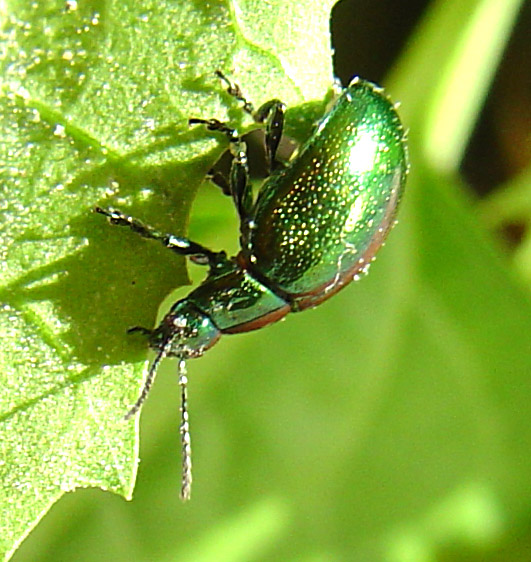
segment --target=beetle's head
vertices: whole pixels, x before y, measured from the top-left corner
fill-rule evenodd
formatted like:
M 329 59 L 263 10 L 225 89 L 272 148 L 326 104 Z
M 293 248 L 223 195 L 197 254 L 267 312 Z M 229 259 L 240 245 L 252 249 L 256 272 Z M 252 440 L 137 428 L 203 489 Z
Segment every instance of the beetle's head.
M 151 334 L 149 339 L 150 347 L 159 351 L 159 355 L 177 357 L 181 359 L 195 358 L 200 356 L 217 342 L 220 336 L 220 331 L 206 314 L 202 312 L 186 299 L 184 299 L 174 304 L 158 326 Z
M 192 477 L 191 468 L 191 454 L 190 437 L 187 404 L 187 379 L 185 365 L 186 359 L 200 356 L 208 349 L 217 342 L 221 334 L 219 330 L 208 316 L 197 308 L 187 299 L 183 299 L 174 305 L 156 329 L 152 331 L 142 328 L 135 328 L 129 331 L 138 331 L 149 335 L 149 343 L 151 348 L 157 350 L 157 354 L 149 370 L 140 395 L 125 417 L 128 419 L 137 413 L 148 394 L 160 362 L 167 356 L 173 356 L 179 359 L 178 373 L 181 390 L 181 424 L 180 429 L 182 448 L 182 472 L 181 497 L 184 501 L 190 498 Z
M 186 299 L 184 299 L 174 304 L 157 328 L 153 330 L 137 327 L 130 329 L 130 332 L 140 332 L 149 336 L 149 346 L 156 350 L 157 354 L 150 367 L 141 392 L 136 402 L 126 414 L 126 418 L 132 417 L 140 408 L 148 394 L 155 377 L 160 362 L 166 357 L 177 357 L 179 361 L 179 370 L 184 373 L 185 360 L 190 358 L 199 357 L 208 349 L 217 342 L 221 334 L 210 318 Z

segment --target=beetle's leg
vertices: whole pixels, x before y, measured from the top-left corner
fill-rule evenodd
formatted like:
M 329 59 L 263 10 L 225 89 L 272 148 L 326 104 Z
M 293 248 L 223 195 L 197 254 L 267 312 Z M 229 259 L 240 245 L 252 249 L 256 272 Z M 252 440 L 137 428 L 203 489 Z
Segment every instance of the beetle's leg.
M 230 185 L 229 181 L 227 179 L 224 174 L 214 169 L 210 169 L 205 178 L 209 180 L 222 190 L 223 194 L 228 196 L 232 196 Z
M 129 328 L 126 332 L 130 334 L 133 333 L 139 333 L 145 336 L 151 336 L 153 332 L 153 330 L 140 326 L 136 326 Z
M 249 114 L 254 118 L 255 110 L 254 105 L 250 102 L 244 97 L 240 87 L 225 76 L 220 70 L 216 70 L 215 73 L 225 84 L 227 86 L 226 91 L 232 96 L 239 101 L 243 102 L 243 106 L 242 109 Z
M 250 214 L 252 203 L 252 191 L 248 179 L 248 167 L 247 148 L 246 144 L 240 136 L 236 129 L 234 129 L 216 119 L 208 119 L 192 118 L 188 120 L 190 125 L 201 124 L 205 125 L 209 131 L 218 131 L 226 135 L 230 143 L 230 150 L 233 157 L 230 172 L 230 178 L 228 184 L 220 174 L 216 177 L 216 173 L 209 172 L 210 177 L 219 180 L 214 182 L 221 187 L 225 193 L 229 192 L 232 196 L 241 220 L 245 221 Z
M 214 252 L 201 245 L 186 238 L 180 237 L 170 234 L 165 234 L 161 233 L 130 216 L 126 215 L 115 209 L 103 209 L 97 206 L 94 211 L 108 217 L 111 224 L 115 225 L 128 227 L 134 232 L 145 238 L 156 240 L 160 242 L 167 248 L 180 255 L 188 256 L 195 263 L 202 265 L 208 265 L 213 269 L 225 263 L 227 259 L 225 252 Z
M 265 136 L 266 155 L 268 166 L 270 172 L 274 169 L 277 163 L 276 156 L 278 148 L 283 131 L 285 108 L 285 104 L 277 99 L 273 99 L 265 103 L 255 111 L 253 104 L 244 97 L 239 86 L 227 78 L 221 71 L 217 70 L 216 75 L 226 84 L 228 93 L 244 104 L 242 109 L 251 115 L 257 123 L 265 124 L 266 128 Z
M 282 136 L 284 123 L 285 104 L 276 98 L 267 102 L 260 107 L 253 116 L 258 123 L 265 123 L 266 129 L 265 135 L 266 155 L 268 166 L 271 173 L 276 165 L 276 156 L 279 144 Z

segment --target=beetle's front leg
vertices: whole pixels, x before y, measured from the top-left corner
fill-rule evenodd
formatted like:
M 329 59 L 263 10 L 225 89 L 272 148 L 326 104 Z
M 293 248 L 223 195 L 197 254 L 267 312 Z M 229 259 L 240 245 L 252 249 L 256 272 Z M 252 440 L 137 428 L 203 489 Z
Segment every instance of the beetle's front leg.
M 107 217 L 112 225 L 123 226 L 127 227 L 142 237 L 159 241 L 167 248 L 180 255 L 188 256 L 193 262 L 202 265 L 209 265 L 212 270 L 227 262 L 227 257 L 225 252 L 214 252 L 201 245 L 186 238 L 180 237 L 170 234 L 161 233 L 153 228 L 130 216 L 126 215 L 115 209 L 104 209 L 97 206 L 94 211 Z

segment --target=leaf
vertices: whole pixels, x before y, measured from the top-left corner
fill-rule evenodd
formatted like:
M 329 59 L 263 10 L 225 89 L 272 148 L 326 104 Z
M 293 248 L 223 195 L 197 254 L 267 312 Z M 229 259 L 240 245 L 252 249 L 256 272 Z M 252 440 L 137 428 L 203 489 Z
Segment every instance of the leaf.
M 2 253 L 0 330 L 2 334 L 0 420 L 0 552 L 7 557 L 46 511 L 65 491 L 93 485 L 131 498 L 136 472 L 138 448 L 138 423 L 126 423 L 122 417 L 137 395 L 146 354 L 145 342 L 124 336 L 129 325 L 152 325 L 162 297 L 187 280 L 182 261 L 127 232 L 113 230 L 91 211 L 97 204 L 116 206 L 179 235 L 185 231 L 192 197 L 224 142 L 218 144 L 202 128 L 188 129 L 189 116 L 228 118 L 242 113 L 213 74 L 218 67 L 237 80 L 245 78 L 246 93 L 258 104 L 266 100 L 272 80 L 277 94 L 293 105 L 316 100 L 321 103 L 331 83 L 328 28 L 330 1 L 310 6 L 285 2 L 264 6 L 263 2 L 218 2 L 204 5 L 187 1 L 51 2 L 7 3 L 2 9 L 2 96 L 0 106 L 3 140 L 0 151 L 2 209 L 1 238 Z M 296 59 L 304 34 L 312 29 L 311 41 L 307 41 L 314 63 L 311 67 Z M 271 34 L 256 33 L 251 14 L 261 17 Z
M 412 170 L 398 224 L 367 276 L 312 312 L 297 314 L 266 330 L 225 339 L 197 362 L 190 362 L 190 403 L 195 465 L 193 501 L 184 508 L 179 502 L 177 382 L 164 375 L 175 370 L 170 361 L 161 372 L 143 414 L 142 472 L 134 502 L 125 506 L 110 495 L 80 493 L 64 498 L 17 553 L 18 560 L 70 560 L 92 562 L 95 557 L 116 560 L 179 560 L 191 553 L 215 560 L 240 554 L 247 560 L 335 560 L 419 562 L 466 559 L 495 560 L 496 549 L 514 540 L 508 560 L 527 559 L 517 540 L 528 531 L 531 424 L 529 409 L 531 360 L 528 349 L 531 318 L 529 297 L 479 224 L 473 204 L 455 170 L 441 172 L 424 150 L 426 107 L 438 109 L 431 86 L 445 89 L 436 79 L 458 57 L 452 50 L 472 23 L 478 0 L 443 0 L 430 12 L 411 40 L 412 47 L 387 90 L 402 103 L 401 113 L 410 129 Z M 298 30 L 283 10 L 297 9 L 285 2 L 231 3 L 239 21 L 254 29 L 256 40 L 238 36 L 240 59 L 250 62 L 244 75 L 235 77 L 257 103 L 275 94 L 292 105 L 302 101 L 271 79 L 278 67 L 273 54 L 257 73 L 251 69 L 254 55 L 263 55 L 272 36 L 285 46 Z M 147 265 L 157 263 L 157 271 L 141 292 L 164 281 L 165 257 L 132 237 L 127 266 L 114 280 L 108 268 L 104 276 L 128 318 L 106 334 L 119 339 L 134 312 L 144 308 L 143 298 L 133 301 L 130 269 L 143 259 L 147 267 L 139 269 L 138 282 L 151 273 Z M 231 205 L 203 187 L 195 204 L 191 227 L 200 231 L 199 241 L 220 248 L 237 238 Z M 188 91 L 181 101 L 197 99 L 198 106 L 219 96 L 223 103 L 200 112 L 225 119 L 225 109 L 236 122 L 240 114 L 204 68 L 203 92 Z M 317 66 L 311 44 L 320 35 L 307 27 L 308 42 L 292 49 L 286 69 L 297 63 L 308 72 Z M 155 223 L 169 221 L 171 203 L 143 201 L 139 195 L 135 213 Z M 101 252 L 115 245 L 125 249 L 127 234 L 102 227 Z M 206 170 L 217 153 L 196 161 L 197 177 Z M 473 99 L 478 112 L 481 96 L 469 94 L 466 82 L 463 86 L 464 107 Z M 459 159 L 461 138 L 449 138 L 453 162 Z M 118 418 L 135 394 L 131 375 L 130 393 L 115 410 Z M 320 78 L 326 83 L 315 99 L 323 96 L 331 75 L 325 71 Z M 486 32 L 476 56 L 481 55 L 492 34 Z M 199 16 L 187 13 L 189 26 Z M 194 6 L 203 15 L 206 2 Z M 130 323 L 147 321 L 139 314 Z

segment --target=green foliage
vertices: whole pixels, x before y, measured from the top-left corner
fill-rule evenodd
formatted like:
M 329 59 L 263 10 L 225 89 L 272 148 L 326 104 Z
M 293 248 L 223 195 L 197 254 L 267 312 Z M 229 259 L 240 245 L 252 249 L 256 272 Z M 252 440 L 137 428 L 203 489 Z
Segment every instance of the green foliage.
M 178 391 L 162 370 L 144 411 L 141 478 L 131 505 L 93 490 L 66 495 L 18 552 L 16 560 L 343 560 L 436 561 L 457 551 L 487 561 L 488 551 L 512 540 L 508 529 L 524 525 L 531 501 L 527 486 L 531 469 L 530 358 L 531 307 L 529 296 L 495 250 L 455 170 L 517 12 L 518 3 L 487 0 L 438 1 L 416 33 L 387 86 L 410 129 L 412 170 L 399 223 L 368 276 L 313 312 L 296 315 L 267 330 L 224 340 L 203 358 L 189 365 L 195 488 L 190 505 L 179 504 Z M 201 128 L 188 129 L 188 116 L 226 118 L 246 129 L 236 102 L 224 93 L 212 71 L 224 69 L 256 104 L 276 96 L 294 108 L 289 116 L 294 133 L 305 127 L 333 84 L 327 23 L 332 2 L 257 1 L 48 2 L 7 2 L 3 9 L 0 172 L 2 178 L 0 356 L 0 551 L 6 558 L 43 514 L 66 491 L 95 485 L 131 498 L 137 463 L 138 427 L 121 419 L 138 393 L 146 356 L 144 341 L 124 335 L 129 325 L 153 325 L 159 302 L 187 279 L 182 260 L 130 233 L 111 228 L 90 210 L 97 204 L 113 205 L 177 235 L 186 231 L 191 203 L 206 171 L 223 149 Z M 220 250 L 237 237 L 230 201 L 202 185 L 191 224 L 194 239 Z M 460 87 L 459 103 L 449 104 L 446 94 Z M 482 71 L 459 74 L 463 64 Z M 508 547 L 510 561 L 524 556 Z

